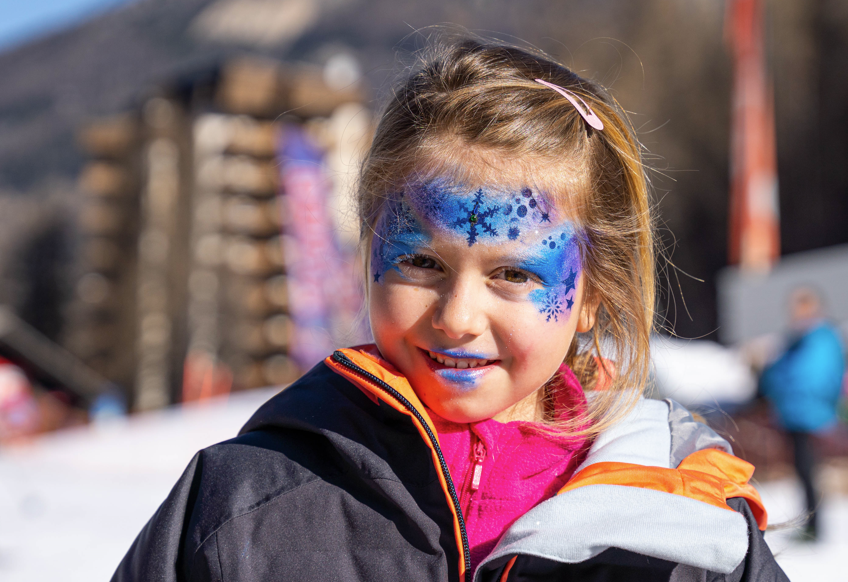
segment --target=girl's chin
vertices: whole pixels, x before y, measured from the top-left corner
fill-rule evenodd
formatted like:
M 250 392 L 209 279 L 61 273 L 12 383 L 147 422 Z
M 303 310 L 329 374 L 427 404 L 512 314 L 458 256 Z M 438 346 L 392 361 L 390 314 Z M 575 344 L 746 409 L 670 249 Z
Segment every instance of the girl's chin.
M 479 381 L 460 382 L 445 379 L 442 375 L 427 371 L 412 380 L 412 385 L 424 405 L 442 419 L 455 423 L 463 424 L 482 421 L 493 417 L 500 410 L 491 410 L 490 391 L 486 389 L 492 387 L 490 383 Z
M 455 400 L 446 402 L 440 399 L 434 406 L 427 405 L 429 409 L 439 417 L 450 422 L 460 424 L 474 423 L 487 420 L 497 415 L 497 411 L 489 410 L 486 406 L 481 406 L 482 402 L 466 401 L 459 401 Z

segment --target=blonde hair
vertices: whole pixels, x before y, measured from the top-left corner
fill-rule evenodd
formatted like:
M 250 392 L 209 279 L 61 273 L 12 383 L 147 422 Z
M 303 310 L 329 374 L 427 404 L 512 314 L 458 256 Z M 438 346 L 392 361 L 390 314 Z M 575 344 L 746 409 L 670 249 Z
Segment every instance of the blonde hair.
M 623 416 L 644 390 L 649 367 L 649 339 L 653 324 L 655 295 L 654 244 L 648 185 L 640 145 L 625 112 L 601 86 L 582 78 L 546 55 L 500 44 L 468 39 L 434 46 L 418 68 L 395 89 L 382 115 L 371 147 L 363 163 L 358 190 L 358 206 L 367 258 L 373 227 L 386 201 L 411 180 L 418 182 L 429 177 L 447 177 L 464 184 L 530 180 L 558 207 L 567 207 L 576 223 L 585 282 L 585 300 L 599 302 L 598 317 L 589 341 L 571 345 L 566 360 L 587 391 L 594 389 L 600 374 L 608 386 L 591 397 L 588 415 L 560 427 L 571 432 L 598 433 Z M 538 78 L 558 85 L 580 96 L 603 122 L 603 131 L 592 130 L 568 101 L 555 91 L 534 81 Z M 502 175 L 510 167 L 514 175 Z

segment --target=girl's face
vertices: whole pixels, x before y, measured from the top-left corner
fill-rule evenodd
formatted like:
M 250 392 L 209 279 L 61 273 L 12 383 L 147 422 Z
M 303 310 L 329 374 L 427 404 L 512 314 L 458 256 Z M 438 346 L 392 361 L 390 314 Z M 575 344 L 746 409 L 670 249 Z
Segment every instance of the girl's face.
M 511 190 L 483 188 L 467 191 L 443 181 L 434 181 L 399 193 L 385 205 L 373 235 L 369 271 L 371 329 L 380 352 L 407 377 L 424 404 L 442 417 L 455 422 L 473 422 L 489 418 L 533 420 L 536 414 L 536 391 L 551 378 L 563 361 L 576 331 L 588 331 L 594 321 L 594 307 L 584 306 L 582 269 L 574 224 L 528 187 Z

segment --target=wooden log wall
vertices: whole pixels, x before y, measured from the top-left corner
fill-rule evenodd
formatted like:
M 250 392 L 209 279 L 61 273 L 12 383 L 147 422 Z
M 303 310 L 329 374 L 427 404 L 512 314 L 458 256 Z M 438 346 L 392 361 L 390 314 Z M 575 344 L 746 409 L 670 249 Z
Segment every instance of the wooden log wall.
M 145 410 L 223 390 L 286 384 L 302 373 L 288 356 L 291 334 L 284 248 L 286 237 L 279 201 L 278 170 L 274 159 L 279 119 L 321 126 L 340 105 L 363 102 L 359 87 L 329 88 L 323 83 L 320 72 L 265 60 L 241 59 L 226 63 L 212 85 L 149 99 L 135 113 L 94 122 L 81 133 L 80 142 L 90 159 L 78 180 L 85 201 L 80 220 L 81 235 L 80 272 L 70 348 L 94 369 L 125 389 L 134 410 Z
M 141 176 L 139 152 L 142 130 L 141 120 L 135 115 L 123 115 L 102 119 L 90 125 L 80 134 L 80 145 L 90 158 L 79 176 L 79 189 L 82 197 L 79 227 L 79 275 L 69 319 L 72 332 L 67 341 L 69 349 L 96 371 L 121 386 L 131 387 L 135 382 L 136 352 L 135 290 L 137 270 L 137 250 L 139 226 L 139 187 Z
M 287 356 L 291 333 L 276 172 L 274 160 L 276 128 L 274 121 L 257 119 L 246 115 L 229 115 L 217 113 L 201 115 L 195 120 L 195 143 L 197 175 L 194 251 L 195 268 L 192 273 L 190 315 L 193 319 L 190 349 L 210 350 L 233 371 L 234 388 L 245 388 L 288 383 L 300 373 Z

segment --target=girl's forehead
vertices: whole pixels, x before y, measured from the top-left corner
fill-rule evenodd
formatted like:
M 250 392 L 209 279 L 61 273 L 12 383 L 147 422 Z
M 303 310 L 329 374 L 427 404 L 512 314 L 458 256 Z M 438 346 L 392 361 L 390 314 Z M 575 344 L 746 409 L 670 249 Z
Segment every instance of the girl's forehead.
M 546 194 L 529 186 L 513 187 L 491 186 L 467 186 L 439 179 L 410 185 L 393 195 L 390 213 L 399 221 L 422 222 L 431 229 L 442 234 L 463 237 L 469 247 L 479 244 L 508 243 L 537 237 L 539 233 L 570 223 L 552 203 Z

